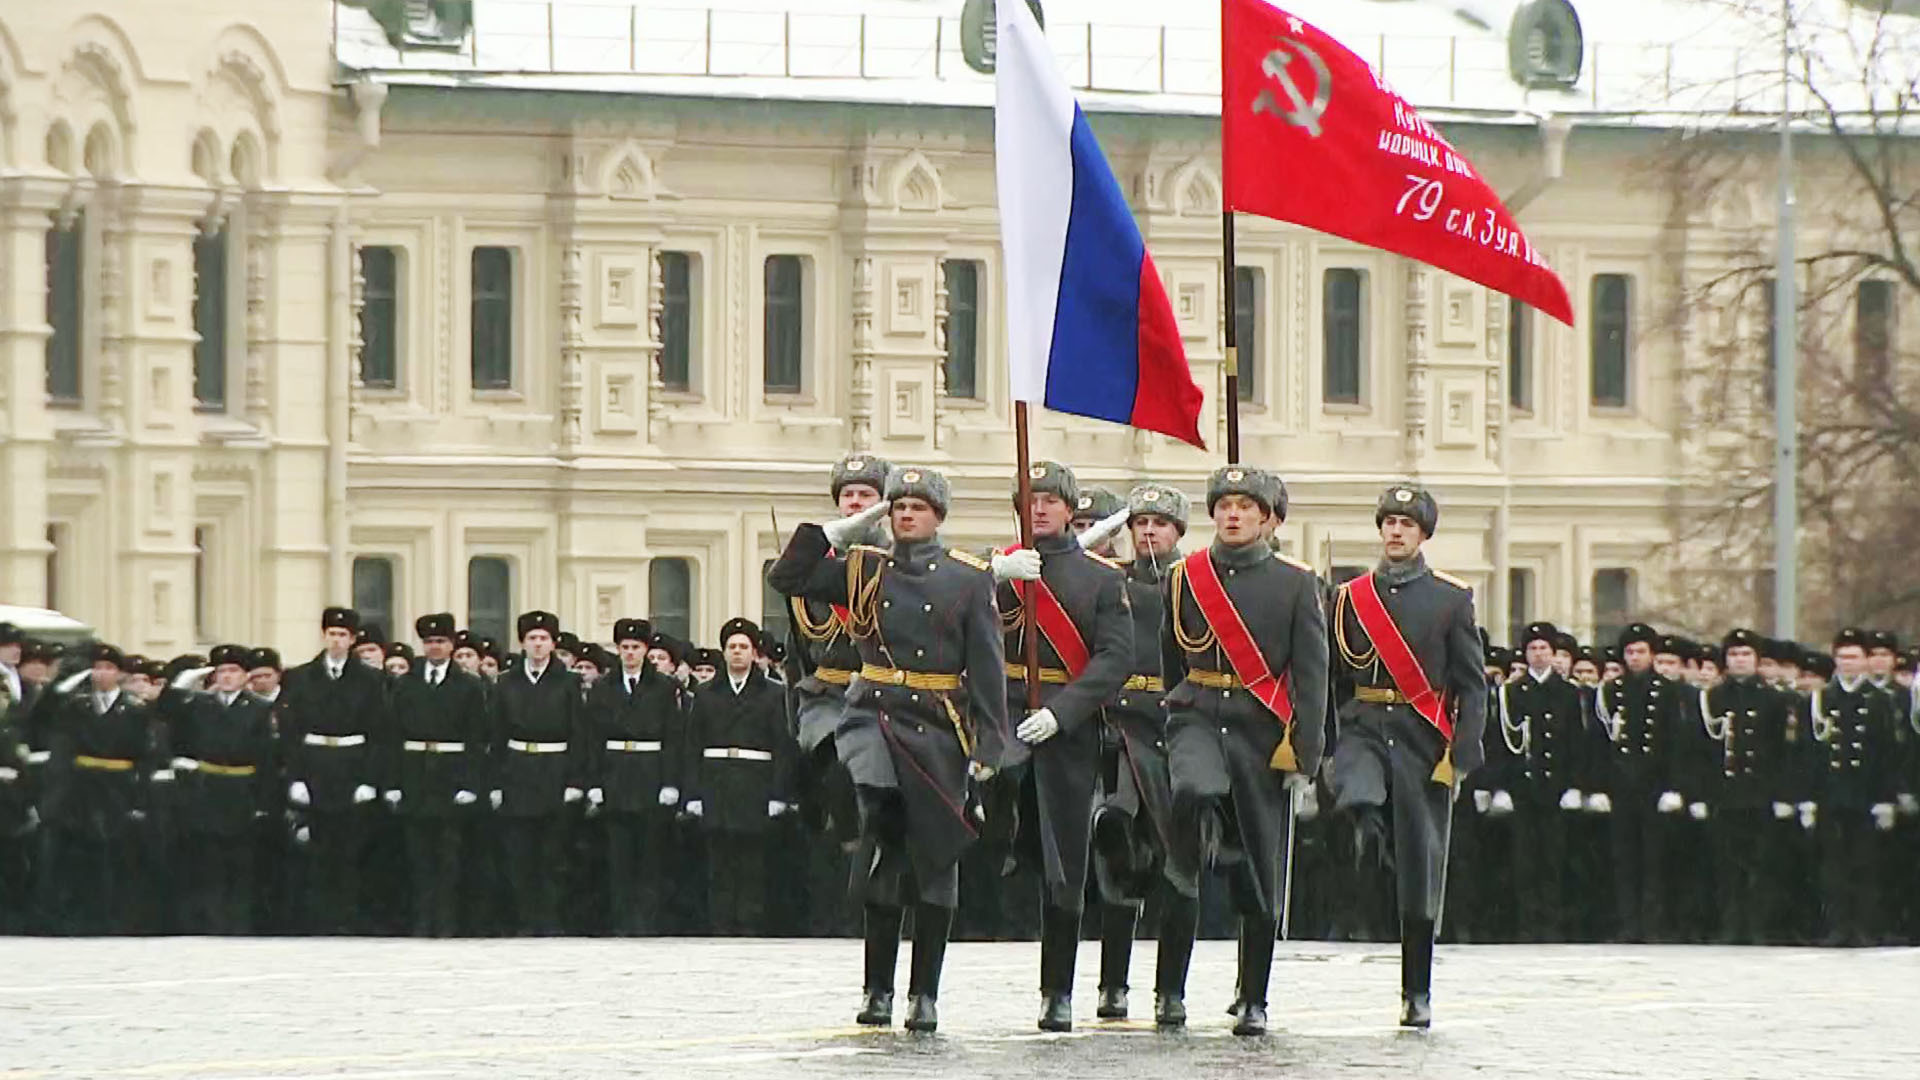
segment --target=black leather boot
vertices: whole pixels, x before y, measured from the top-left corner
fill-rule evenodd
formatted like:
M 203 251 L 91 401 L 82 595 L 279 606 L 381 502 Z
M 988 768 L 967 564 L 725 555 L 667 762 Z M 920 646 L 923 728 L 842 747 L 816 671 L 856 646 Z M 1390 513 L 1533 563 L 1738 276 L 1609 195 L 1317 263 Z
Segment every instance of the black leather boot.
M 1095 1014 L 1102 1019 L 1125 1019 L 1128 1015 L 1128 976 L 1138 913 L 1132 905 L 1106 905 L 1102 912 L 1102 942 L 1099 1004 Z
M 1079 936 L 1080 913 L 1047 905 L 1043 910 L 1041 973 L 1041 989 L 1044 999 L 1043 1011 L 1038 1023 L 1039 1030 L 1051 1032 L 1067 1032 L 1072 1030 L 1071 996 Z
M 937 1030 L 938 1022 L 936 1003 L 952 914 L 950 909 L 923 903 L 916 905 L 912 955 L 910 963 L 909 1005 L 904 1025 L 908 1031 L 931 1033 Z
M 1197 924 L 1198 901 L 1173 893 L 1169 898 L 1162 915 L 1157 948 L 1155 980 L 1156 999 L 1155 1016 L 1156 1025 L 1165 1028 L 1184 1028 L 1187 1018 L 1184 995 Z
M 1267 1028 L 1267 997 L 1277 926 L 1271 919 L 1243 917 L 1239 947 L 1239 1007 L 1233 1033 L 1239 1036 L 1265 1035 Z
M 892 1010 L 897 960 L 903 911 L 898 907 L 867 905 L 864 910 L 864 1002 L 856 1020 L 860 1025 L 889 1026 L 892 1022 Z
M 1432 1025 L 1431 980 L 1434 946 L 1434 923 L 1430 920 L 1403 918 L 1401 932 L 1403 1007 L 1400 1023 L 1403 1027 L 1426 1029 Z

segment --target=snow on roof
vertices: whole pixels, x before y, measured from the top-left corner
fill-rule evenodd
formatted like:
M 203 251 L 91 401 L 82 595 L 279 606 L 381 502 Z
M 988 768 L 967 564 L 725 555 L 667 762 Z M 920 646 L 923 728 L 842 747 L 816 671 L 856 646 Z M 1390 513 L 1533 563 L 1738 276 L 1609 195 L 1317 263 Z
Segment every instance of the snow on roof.
M 461 50 L 395 49 L 366 10 L 336 3 L 335 56 L 342 68 L 395 84 L 705 97 L 991 107 L 993 80 L 968 68 L 961 55 L 960 0 L 725 0 L 712 4 L 615 0 L 474 0 L 474 27 Z M 1403 97 L 1436 117 L 1523 118 L 1549 112 L 1627 123 L 1688 123 L 1712 115 L 1763 124 L 1778 113 L 1781 88 L 1778 10 L 1769 0 L 1575 0 L 1586 41 L 1582 74 L 1572 90 L 1528 91 L 1509 76 L 1506 22 L 1514 0 L 1291 0 L 1286 9 L 1329 32 L 1380 70 Z M 1218 115 L 1218 4 L 1156 0 L 1047 0 L 1046 32 L 1063 74 L 1090 111 Z M 1862 12 L 1842 0 L 1798 0 L 1795 54 L 1808 57 L 1840 112 L 1863 108 L 1871 86 L 1904 85 L 1920 66 L 1920 20 Z M 1463 9 L 1500 28 L 1491 30 L 1459 15 Z

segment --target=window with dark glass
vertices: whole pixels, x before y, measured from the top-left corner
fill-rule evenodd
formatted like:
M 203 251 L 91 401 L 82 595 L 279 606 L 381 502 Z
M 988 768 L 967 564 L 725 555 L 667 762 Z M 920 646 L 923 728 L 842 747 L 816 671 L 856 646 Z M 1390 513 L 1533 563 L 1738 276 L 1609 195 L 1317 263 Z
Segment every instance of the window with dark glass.
M 682 640 L 690 640 L 692 633 L 692 572 L 690 560 L 682 558 L 654 558 L 649 565 L 649 617 L 654 627 Z
M 1634 603 L 1634 585 L 1633 572 L 1628 568 L 1615 568 L 1595 569 L 1592 578 L 1592 600 L 1596 642 L 1602 645 L 1611 645 L 1630 622 Z
M 965 260 L 948 260 L 944 263 L 947 297 L 947 323 L 945 369 L 945 392 L 950 398 L 978 398 L 977 368 L 979 329 L 979 263 Z
M 504 646 L 514 642 L 511 584 L 511 565 L 506 558 L 494 556 L 476 556 L 469 559 L 467 598 L 468 615 L 467 626 L 476 635 L 493 639 Z
M 1891 370 L 1895 324 L 1896 294 L 1892 281 L 1867 279 L 1857 283 L 1855 298 L 1855 335 L 1856 365 L 1861 378 L 1876 383 L 1885 382 Z
M 1235 342 L 1237 353 L 1238 399 L 1244 402 L 1258 401 L 1261 379 L 1262 336 L 1265 323 L 1262 303 L 1264 295 L 1262 270 L 1252 267 L 1235 267 L 1234 298 Z
M 1598 274 L 1592 279 L 1590 324 L 1591 400 L 1595 407 L 1625 408 L 1629 403 L 1631 330 L 1631 278 L 1623 274 Z
M 1507 331 L 1509 407 L 1514 411 L 1529 412 L 1533 409 L 1534 392 L 1533 361 L 1534 331 L 1530 307 L 1517 299 L 1509 298 Z
M 663 288 L 661 322 L 661 377 L 664 390 L 675 392 L 688 392 L 691 388 L 691 371 L 693 315 L 693 278 L 694 256 L 686 252 L 664 251 L 660 258 Z
M 193 551 L 192 574 L 194 627 L 196 640 L 205 641 L 212 639 L 209 586 L 212 578 L 208 564 L 212 530 L 206 526 L 197 526 L 193 532 Z
M 1521 646 L 1525 628 L 1531 620 L 1534 574 L 1531 569 L 1511 568 L 1508 572 L 1507 604 L 1508 608 L 1508 642 L 1516 648 Z
M 46 528 L 45 535 L 49 550 L 46 556 L 44 606 L 50 610 L 59 610 L 63 595 L 61 576 L 63 551 L 68 537 L 68 529 L 63 523 L 49 523 Z
M 771 587 L 766 577 L 775 562 L 770 558 L 763 563 L 761 575 L 762 591 L 762 612 L 761 625 L 772 640 L 783 642 L 787 641 L 791 618 L 790 609 L 787 597 Z
M 227 392 L 227 363 L 228 291 L 227 279 L 229 235 L 225 225 L 212 234 L 197 234 L 193 243 L 194 282 L 194 328 L 198 338 L 194 348 L 193 383 L 195 403 L 198 408 L 209 411 L 225 408 Z
M 368 246 L 360 249 L 363 301 L 360 319 L 362 347 L 360 377 L 363 386 L 378 389 L 393 389 L 397 384 L 398 352 L 398 252 L 394 247 Z
M 1330 404 L 1360 404 L 1362 400 L 1362 362 L 1364 294 L 1364 273 L 1353 268 L 1329 268 L 1323 274 L 1323 400 Z
M 376 625 L 391 638 L 401 637 L 394 620 L 394 564 L 390 558 L 371 556 L 354 557 L 351 568 L 352 580 L 353 608 L 361 615 L 363 625 Z
M 47 394 L 55 404 L 77 404 L 81 397 L 81 361 L 84 216 L 77 215 L 65 228 L 49 228 L 45 234 L 46 289 L 46 316 L 50 331 L 45 348 Z
M 471 377 L 474 390 L 507 390 L 513 387 L 513 250 L 505 247 L 475 247 L 471 255 Z
M 804 268 L 801 256 L 775 255 L 766 258 L 764 270 L 764 388 L 767 393 L 797 394 L 803 389 L 804 303 Z

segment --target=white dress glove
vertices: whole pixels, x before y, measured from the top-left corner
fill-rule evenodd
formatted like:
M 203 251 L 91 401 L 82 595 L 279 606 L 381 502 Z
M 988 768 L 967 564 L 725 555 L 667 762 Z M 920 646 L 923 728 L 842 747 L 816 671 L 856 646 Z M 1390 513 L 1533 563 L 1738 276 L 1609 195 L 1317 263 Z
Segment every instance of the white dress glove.
M 671 786 L 661 787 L 658 796 L 659 806 L 672 807 L 677 805 L 680 800 L 680 793 L 677 788 Z
M 498 810 L 502 807 L 504 800 L 503 791 L 499 789 L 492 789 L 489 794 L 489 801 L 492 809 Z
M 701 818 L 704 816 L 704 806 L 702 800 L 697 799 L 686 802 L 685 811 L 692 817 Z
M 288 786 L 288 801 L 296 806 L 305 807 L 310 805 L 310 793 L 303 781 L 294 781 Z
M 19 774 L 17 770 L 12 767 L 0 766 L 0 782 L 12 783 L 18 779 Z
M 1515 805 L 1510 793 L 1504 790 L 1493 792 L 1490 813 L 1495 816 L 1504 816 L 1515 812 Z
M 1871 807 L 1871 814 L 1874 820 L 1876 829 L 1883 831 L 1891 830 L 1894 826 L 1896 813 L 1895 806 L 1891 803 L 1879 803 Z
M 1795 812 L 1792 805 L 1782 802 L 1773 802 L 1772 807 L 1773 816 L 1778 820 L 1785 821 L 1792 819 Z
M 1486 814 L 1491 804 L 1491 792 L 1483 790 L 1474 790 L 1471 795 L 1476 811 L 1481 814 Z
M 1689 816 L 1696 821 L 1708 820 L 1709 812 L 1708 804 L 1697 801 L 1689 804 L 1687 808 Z
M 47 750 L 35 750 L 28 752 L 25 756 L 25 762 L 30 765 L 44 765 L 51 759 L 51 752 Z
M 1032 714 L 1018 725 L 1015 732 L 1017 737 L 1028 744 L 1037 745 L 1046 741 L 1058 733 L 1060 729 L 1059 722 L 1050 709 L 1043 709 Z
M 1569 789 L 1564 792 L 1559 801 L 1559 808 L 1564 811 L 1578 811 L 1582 805 L 1582 793 L 1575 789 Z
M 398 789 L 391 789 L 384 792 L 384 797 L 389 806 L 397 808 L 401 804 L 403 797 L 403 792 Z
M 591 806 L 598 807 L 604 803 L 604 790 L 600 787 L 589 788 L 586 794 L 587 799 Z
M 1293 811 L 1297 815 L 1312 816 L 1318 809 L 1317 801 L 1314 797 L 1312 778 L 1296 772 L 1285 773 L 1283 787 L 1289 797 Z
M 1586 797 L 1586 806 L 1588 811 L 1601 814 L 1610 814 L 1611 808 L 1610 797 L 1605 793 L 1595 793 Z
M 584 796 L 584 791 L 577 787 L 568 786 L 563 792 L 563 803 L 570 804 L 580 801 Z
M 1913 816 L 1920 812 L 1920 799 L 1916 799 L 1915 794 L 1903 793 L 1897 796 L 1897 800 L 1899 811 L 1903 816 Z
M 774 799 L 768 801 L 767 808 L 767 814 L 769 818 L 776 818 L 787 812 L 788 804 L 780 800 Z
M 1678 792 L 1668 791 L 1662 794 L 1657 801 L 1656 808 L 1658 812 L 1665 814 L 1678 812 L 1684 805 L 1684 801 Z
M 1797 805 L 1798 818 L 1803 829 L 1810 830 L 1815 827 L 1817 819 L 1817 805 L 1812 802 L 1803 802 Z
M 304 825 L 297 828 L 294 833 L 294 838 L 297 843 L 303 845 L 310 843 L 310 828 Z
M 150 781 L 163 783 L 173 781 L 176 775 L 173 769 L 169 768 L 157 770 L 150 775 Z
M 352 800 L 354 804 L 363 804 L 374 800 L 377 796 L 376 788 L 366 784 L 361 784 L 354 789 Z
M 968 776 L 975 781 L 983 783 L 990 781 L 997 771 L 992 767 L 984 765 L 976 761 L 970 761 L 968 765 Z
M 844 550 L 853 539 L 865 535 L 876 521 L 885 516 L 890 508 L 890 502 L 883 500 L 852 516 L 840 518 L 824 525 L 822 529 L 830 544 L 837 550 Z
M 1008 553 L 996 553 L 991 556 L 990 562 L 995 582 L 1013 580 L 1030 581 L 1040 579 L 1042 571 L 1042 558 L 1039 552 L 1031 549 L 1021 549 Z
M 1091 550 L 1099 547 L 1115 534 L 1125 527 L 1130 517 L 1130 511 L 1124 508 L 1097 522 L 1078 536 L 1079 546 L 1084 550 Z
M 477 800 L 477 796 L 473 791 L 463 789 L 456 792 L 453 799 L 456 805 L 465 806 L 474 804 Z
M 200 761 L 185 757 L 176 757 L 171 760 L 170 766 L 174 772 L 191 772 L 200 769 Z

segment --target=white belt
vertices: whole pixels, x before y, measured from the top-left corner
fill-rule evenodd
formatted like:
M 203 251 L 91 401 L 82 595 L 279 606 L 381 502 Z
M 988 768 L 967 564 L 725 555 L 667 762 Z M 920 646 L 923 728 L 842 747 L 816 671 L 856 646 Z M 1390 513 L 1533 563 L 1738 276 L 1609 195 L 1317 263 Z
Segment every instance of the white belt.
M 462 742 L 447 742 L 412 740 L 408 740 L 403 743 L 404 750 L 412 752 L 443 753 L 459 753 L 466 751 L 466 744 Z
M 773 761 L 773 754 L 768 751 L 748 748 L 728 747 L 710 747 L 703 750 L 703 757 L 710 759 L 725 759 L 763 761 Z
M 341 736 L 330 736 L 311 733 L 307 733 L 303 739 L 304 744 L 310 746 L 334 748 L 344 748 L 357 747 L 363 745 L 367 742 L 367 736 L 363 734 L 357 734 Z
M 663 744 L 659 741 L 633 741 L 607 740 L 604 747 L 610 751 L 633 752 L 660 752 Z
M 568 742 L 530 742 L 514 739 L 509 739 L 506 744 L 510 749 L 520 752 L 534 754 L 542 754 L 561 753 L 568 749 Z

